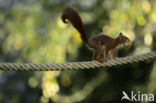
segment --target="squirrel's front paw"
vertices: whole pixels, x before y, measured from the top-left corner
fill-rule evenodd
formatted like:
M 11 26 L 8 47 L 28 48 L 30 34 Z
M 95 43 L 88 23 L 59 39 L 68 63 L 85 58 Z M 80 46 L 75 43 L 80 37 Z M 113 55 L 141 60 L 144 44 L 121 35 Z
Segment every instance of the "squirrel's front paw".
M 108 59 L 104 59 L 104 62 L 108 61 L 106 60 Z

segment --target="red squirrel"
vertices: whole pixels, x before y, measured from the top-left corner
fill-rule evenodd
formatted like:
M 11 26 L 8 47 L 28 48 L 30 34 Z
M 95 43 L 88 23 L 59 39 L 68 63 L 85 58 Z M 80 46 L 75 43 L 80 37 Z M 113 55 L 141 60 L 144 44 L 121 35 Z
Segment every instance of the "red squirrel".
M 80 34 L 82 41 L 86 44 L 89 49 L 93 50 L 94 54 L 93 55 L 93 60 L 100 62 L 103 62 L 107 60 L 108 55 L 109 53 L 110 58 L 113 59 L 114 57 L 113 53 L 113 49 L 120 44 L 123 44 L 125 47 L 129 45 L 130 40 L 125 36 L 124 37 L 122 33 L 119 33 L 119 36 L 116 38 L 115 39 L 103 34 L 104 33 L 97 34 L 99 35 L 94 36 L 89 39 L 87 38 L 86 34 L 81 18 L 78 13 L 74 8 L 70 7 L 65 7 L 64 11 L 63 9 L 63 13 L 61 17 L 61 18 L 64 23 L 68 23 L 69 20 L 74 27 Z M 104 53 L 105 51 L 104 59 L 100 58 L 100 54 L 101 52 L 102 46 L 106 46 L 105 47 Z

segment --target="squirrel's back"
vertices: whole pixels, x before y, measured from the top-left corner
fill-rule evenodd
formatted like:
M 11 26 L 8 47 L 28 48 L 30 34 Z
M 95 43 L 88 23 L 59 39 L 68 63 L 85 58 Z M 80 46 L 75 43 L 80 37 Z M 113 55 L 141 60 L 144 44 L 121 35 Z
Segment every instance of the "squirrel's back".
M 65 7 L 65 10 L 64 8 L 63 13 L 61 17 L 64 23 L 68 23 L 67 22 L 68 19 L 74 27 L 78 30 L 81 35 L 81 39 L 86 43 L 88 43 L 88 39 L 87 39 L 85 31 L 83 25 L 82 21 L 78 13 L 74 8 L 70 7 Z

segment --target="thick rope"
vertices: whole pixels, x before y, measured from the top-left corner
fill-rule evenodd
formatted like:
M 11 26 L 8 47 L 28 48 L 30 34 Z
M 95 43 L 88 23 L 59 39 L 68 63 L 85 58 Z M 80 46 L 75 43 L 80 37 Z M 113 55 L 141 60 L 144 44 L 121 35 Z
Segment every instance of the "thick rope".
M 144 54 L 133 56 L 124 57 L 113 59 L 108 60 L 107 62 L 101 63 L 95 61 L 81 62 L 64 63 L 62 63 L 58 64 L 60 63 L 53 64 L 55 63 L 47 64 L 40 64 L 24 63 L 0 63 L 0 70 L 24 70 L 31 71 L 29 70 L 38 71 L 42 71 L 59 70 L 69 70 L 76 69 L 74 70 L 83 69 L 87 69 L 103 67 L 110 67 L 120 65 L 132 63 L 138 62 L 151 60 L 156 59 L 156 51 L 155 51 L 153 52 L 152 52 Z

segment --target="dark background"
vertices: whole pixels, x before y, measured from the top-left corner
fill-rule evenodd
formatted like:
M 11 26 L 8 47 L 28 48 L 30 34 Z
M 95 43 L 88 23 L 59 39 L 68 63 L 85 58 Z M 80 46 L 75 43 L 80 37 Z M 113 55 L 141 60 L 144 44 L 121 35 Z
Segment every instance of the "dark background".
M 116 56 L 121 57 L 146 53 L 152 51 L 156 50 L 156 44 L 155 46 L 156 36 L 156 0 L 76 0 L 22 0 L 0 0 L 0 62 L 30 63 L 58 63 L 80 61 L 88 61 L 92 59 L 92 51 L 88 50 L 87 48 L 81 40 L 78 32 L 69 24 L 63 24 L 60 18 L 62 11 L 65 6 L 72 6 L 78 11 L 83 21 L 88 37 L 90 37 L 102 32 L 114 38 L 121 32 L 131 40 L 130 46 L 128 48 L 124 48 L 121 46 L 117 47 L 115 51 Z M 119 103 L 121 100 L 123 91 L 130 95 L 131 91 L 138 93 L 139 90 L 141 94 L 147 94 L 149 93 L 156 94 L 156 63 L 154 59 L 150 61 L 130 64 L 108 68 L 97 68 L 85 70 L 72 70 L 40 72 L 38 71 L 0 71 L 0 103 Z M 129 102 L 125 100 L 121 102 Z

